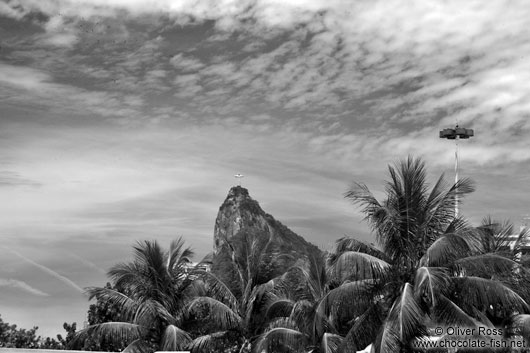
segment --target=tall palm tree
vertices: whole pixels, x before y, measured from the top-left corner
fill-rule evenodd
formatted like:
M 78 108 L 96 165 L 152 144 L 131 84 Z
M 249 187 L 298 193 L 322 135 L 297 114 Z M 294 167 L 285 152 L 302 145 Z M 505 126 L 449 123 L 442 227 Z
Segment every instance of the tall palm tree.
M 464 326 L 492 325 L 485 312 L 488 308 L 499 307 L 520 313 L 529 311 L 528 305 L 518 293 L 499 280 L 491 277 L 491 272 L 501 275 L 513 274 L 518 263 L 506 258 L 494 261 L 485 254 L 477 255 L 479 241 L 475 230 L 462 219 L 454 217 L 454 204 L 461 201 L 463 196 L 473 191 L 473 183 L 468 179 L 463 179 L 453 185 L 447 184 L 442 175 L 430 190 L 427 181 L 424 161 L 410 157 L 398 165 L 389 167 L 390 180 L 385 184 L 386 198 L 380 203 L 365 185 L 357 183 L 345 196 L 360 206 L 382 249 L 380 250 L 349 237 L 338 240 L 332 265 L 336 272 L 357 282 L 367 280 L 371 290 L 369 296 L 330 303 L 330 307 L 344 307 L 344 303 L 355 305 L 362 314 L 353 316 L 350 329 L 339 350 L 362 348 L 372 342 L 376 352 L 394 352 L 407 350 L 415 338 L 426 336 L 429 323 L 446 323 Z M 374 258 L 385 262 L 382 271 L 370 271 Z M 490 271 L 488 278 L 476 269 L 485 265 Z
M 134 248 L 134 261 L 116 265 L 108 271 L 108 275 L 112 282 L 112 288 L 106 287 L 96 287 L 87 289 L 90 299 L 96 298 L 100 301 L 105 301 L 119 307 L 123 322 L 109 322 L 93 325 L 79 332 L 73 342 L 74 346 L 88 337 L 121 343 L 128 344 L 127 351 L 158 349 L 163 350 L 182 350 L 191 342 L 191 337 L 184 331 L 180 327 L 183 322 L 183 307 L 194 295 L 192 282 L 187 270 L 190 264 L 193 253 L 190 248 L 184 248 L 184 239 L 180 238 L 172 242 L 168 251 L 164 251 L 156 241 L 149 241 L 139 242 Z
M 413 159 L 410 155 L 408 159 L 395 166 L 389 166 L 389 172 L 391 179 L 385 184 L 386 198 L 383 202 L 379 202 L 365 184 L 355 183 L 352 189 L 344 195 L 354 203 L 361 206 L 366 220 L 374 232 L 377 240 L 384 252 L 394 264 L 402 269 L 402 274 L 410 276 L 411 270 L 415 268 L 428 247 L 445 232 L 454 220 L 454 214 L 455 204 L 461 202 L 463 196 L 474 191 L 473 183 L 469 178 L 463 178 L 453 185 L 448 184 L 444 179 L 444 175 L 440 176 L 430 191 L 427 182 L 425 164 L 421 159 Z

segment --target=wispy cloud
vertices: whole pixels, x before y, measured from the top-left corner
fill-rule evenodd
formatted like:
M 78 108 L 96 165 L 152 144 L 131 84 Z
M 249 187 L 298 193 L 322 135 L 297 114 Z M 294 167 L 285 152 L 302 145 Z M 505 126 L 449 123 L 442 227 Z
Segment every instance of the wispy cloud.
M 50 295 L 46 293 L 29 285 L 25 282 L 17 280 L 0 278 L 0 287 L 9 287 L 21 290 L 27 293 L 29 293 L 38 296 L 48 296 Z
M 55 112 L 64 114 L 73 113 L 77 115 L 96 114 L 102 117 L 130 118 L 135 116 L 142 121 L 140 113 L 137 109 L 137 102 L 141 102 L 141 98 L 128 94 L 124 94 L 115 91 L 111 92 L 102 90 L 92 91 L 66 84 L 56 83 L 50 75 L 40 70 L 24 67 L 0 63 L 0 97 L 5 105 L 16 106 L 25 105 L 39 107 L 44 106 Z
M 7 247 L 3 246 L 1 247 L 17 256 L 28 263 L 38 268 L 44 272 L 57 279 L 62 282 L 68 286 L 81 293 L 84 293 L 84 289 L 79 286 L 74 282 L 68 278 L 45 266 L 38 263 L 16 251 Z

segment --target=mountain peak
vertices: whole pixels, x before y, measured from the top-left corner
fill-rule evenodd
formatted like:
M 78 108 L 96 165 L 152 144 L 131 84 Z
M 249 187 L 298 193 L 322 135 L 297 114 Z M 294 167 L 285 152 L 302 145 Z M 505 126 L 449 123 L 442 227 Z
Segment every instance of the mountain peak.
M 262 209 L 257 201 L 251 198 L 247 189 L 240 186 L 235 186 L 230 189 L 226 198 L 220 208 L 215 222 L 214 235 L 214 252 L 218 253 L 223 243 L 249 236 L 257 236 L 272 240 L 271 247 L 286 255 L 290 255 L 294 261 L 288 261 L 283 267 L 290 265 L 302 257 L 313 256 L 320 253 L 317 247 L 309 243 L 302 237 L 298 235 L 288 228 Z
M 249 197 L 249 194 L 248 189 L 245 188 L 241 186 L 233 186 L 229 191 L 227 198 L 228 197 L 236 197 L 240 196 L 245 197 Z
M 235 186 L 230 189 L 226 198 L 220 208 L 215 222 L 214 235 L 214 251 L 217 252 L 218 248 L 223 240 L 227 240 L 232 238 L 239 233 L 242 229 L 247 228 L 252 224 L 256 224 L 255 219 L 264 217 L 265 213 L 256 201 L 251 198 L 247 189 L 240 186 Z

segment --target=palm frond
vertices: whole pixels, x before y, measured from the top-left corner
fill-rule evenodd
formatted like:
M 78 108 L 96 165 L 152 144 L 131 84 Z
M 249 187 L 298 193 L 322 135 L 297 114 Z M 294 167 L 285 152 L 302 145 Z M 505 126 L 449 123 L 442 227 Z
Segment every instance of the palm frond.
M 165 330 L 160 344 L 160 349 L 163 351 L 174 351 L 183 350 L 192 340 L 189 334 L 176 326 L 172 325 L 168 325 Z
M 355 316 L 360 311 L 364 311 L 364 308 L 371 303 L 373 299 L 372 294 L 372 288 L 373 280 L 358 280 L 360 281 L 347 282 L 336 288 L 328 292 L 318 303 L 315 309 L 314 325 L 315 333 L 319 338 L 325 331 L 330 331 L 335 334 L 335 320 L 340 312 L 343 316 L 346 312 L 349 316 Z
M 205 283 L 206 287 L 206 291 L 209 296 L 227 304 L 232 310 L 237 311 L 238 309 L 238 300 L 227 285 L 218 277 L 213 273 L 209 271 L 197 270 L 193 273 L 199 276 L 200 279 Z
M 186 307 L 186 316 L 197 314 L 206 307 L 208 311 L 208 317 L 210 321 L 216 324 L 219 328 L 229 330 L 239 328 L 242 323 L 242 319 L 240 315 L 225 304 L 213 298 L 207 297 L 198 297 L 191 301 Z
M 313 255 L 309 257 L 309 268 L 308 272 L 306 276 L 307 288 L 312 300 L 317 300 L 321 298 L 327 290 L 329 277 L 328 276 L 328 268 L 326 265 L 326 257 L 323 253 L 321 256 L 315 256 Z
M 362 310 L 362 306 L 372 302 L 372 288 L 373 280 L 368 279 L 342 283 L 342 285 L 328 292 L 319 302 L 316 308 L 316 312 L 323 317 L 329 317 L 329 315 L 336 315 L 339 311 Z
M 530 227 L 522 227 L 517 237 L 517 239 L 513 250 L 513 254 L 514 254 L 516 258 L 520 253 L 521 249 L 525 242 L 530 236 Z
M 274 287 L 272 282 L 268 282 L 258 285 L 254 285 L 254 281 L 252 280 L 247 284 L 247 288 L 251 289 L 249 294 L 247 290 L 244 296 L 240 302 L 242 303 L 241 307 L 241 311 L 244 315 L 244 319 L 246 323 L 252 322 L 252 317 L 256 314 L 255 310 L 261 308 L 266 307 L 267 299 L 269 297 L 269 293 Z
M 188 279 L 189 282 L 182 288 L 181 293 L 184 302 L 188 302 L 188 301 L 200 296 L 208 296 L 207 286 L 205 282 L 198 276 L 191 274 Z
M 194 254 L 190 247 L 184 249 L 184 240 L 181 236 L 180 238 L 173 240 L 170 244 L 169 250 L 167 256 L 166 268 L 170 276 L 181 275 L 185 272 L 183 267 L 191 263 L 191 259 Z
M 493 220 L 491 216 L 487 216 L 482 219 L 481 225 L 477 229 L 481 238 L 481 242 L 483 247 L 482 251 L 486 253 L 497 252 L 510 248 L 509 246 L 511 241 L 510 237 L 513 233 L 513 225 L 507 221 L 502 221 Z
M 343 340 L 343 337 L 339 335 L 335 334 L 328 333 L 324 333 L 324 334 L 321 341 L 321 349 L 322 353 L 334 353 L 338 352 L 340 346 Z
M 447 184 L 443 179 L 443 174 L 431 192 L 427 204 L 427 214 L 429 214 L 428 222 L 432 227 L 440 229 L 451 222 L 454 217 L 454 210 L 456 203 L 461 204 L 465 195 L 475 191 L 474 181 L 469 178 L 462 178 L 447 190 Z
M 86 291 L 89 296 L 89 299 L 97 298 L 97 300 L 103 302 L 107 302 L 117 306 L 120 308 L 120 313 L 125 320 L 133 320 L 134 317 L 140 305 L 139 302 L 120 292 L 114 289 L 105 287 L 89 287 Z
M 399 352 L 402 345 L 400 341 L 399 335 L 392 324 L 386 320 L 383 325 L 375 341 L 372 349 L 377 353 L 390 353 Z
M 444 173 L 438 179 L 432 188 L 427 198 L 425 206 L 426 206 L 426 213 L 428 216 L 427 223 L 431 224 L 434 223 L 438 223 L 439 225 L 443 225 L 447 222 L 447 218 L 443 217 L 441 219 L 437 217 L 448 215 L 450 214 L 452 216 L 454 214 L 454 208 L 448 210 L 445 208 L 442 210 L 446 212 L 441 212 L 444 205 L 444 201 L 447 197 L 447 189 L 450 187 L 448 182 L 446 181 Z M 453 219 L 451 218 L 449 222 Z
M 139 294 L 149 292 L 151 287 L 149 271 L 141 264 L 133 262 L 134 263 L 119 263 L 110 268 L 107 274 L 112 281 L 115 287 L 125 289 L 132 293 L 136 293 Z
M 350 280 L 367 279 L 375 279 L 382 278 L 390 267 L 388 263 L 374 256 L 364 253 L 352 251 L 348 251 L 342 253 L 331 266 L 332 277 L 336 278 L 341 282 L 348 279 Z
M 338 334 L 338 330 L 334 322 L 335 318 L 334 318 L 329 314 L 325 314 L 320 311 L 316 310 L 314 314 L 311 330 L 311 337 L 316 338 L 322 337 L 325 332 L 329 332 L 331 333 Z
M 357 351 L 375 341 L 377 334 L 384 322 L 384 313 L 379 303 L 374 303 L 362 314 L 353 320 L 353 325 L 342 342 L 339 351 L 341 353 Z
M 397 347 L 401 347 L 406 344 L 412 339 L 419 336 L 423 336 L 427 334 L 424 324 L 426 315 L 414 298 L 412 286 L 407 282 L 402 290 L 401 295 L 395 301 L 391 308 L 384 325 L 380 346 L 381 352 L 395 352 Z
M 173 322 L 175 317 L 168 312 L 167 308 L 158 302 L 147 298 L 138 306 L 136 311 L 131 321 L 133 323 L 137 323 L 143 326 L 147 327 L 151 327 L 158 319 L 162 318 L 168 322 Z
M 295 330 L 300 330 L 300 328 L 297 323 L 289 317 L 277 317 L 276 319 L 270 320 L 265 328 L 265 332 L 269 331 L 275 328 L 285 328 Z
M 144 268 L 149 275 L 150 283 L 156 287 L 165 279 L 166 272 L 165 255 L 157 241 L 145 241 L 139 242 L 133 248 L 135 262 Z
M 431 314 L 434 321 L 438 324 L 454 325 L 461 327 L 477 327 L 481 324 L 478 322 L 455 303 L 443 295 L 439 295 L 436 305 L 432 309 Z
M 526 314 L 519 314 L 513 316 L 506 320 L 504 325 L 506 329 L 505 334 L 507 337 L 520 336 L 527 340 L 528 343 L 530 340 L 530 315 Z
M 331 254 L 330 259 L 330 263 L 334 263 L 337 257 L 344 252 L 351 251 L 361 252 L 367 254 L 371 255 L 387 262 L 391 261 L 386 254 L 372 245 L 351 237 L 345 236 L 336 241 L 335 246 L 334 253 Z
M 150 349 L 149 345 L 145 340 L 141 339 L 136 339 L 125 348 L 122 352 L 123 353 L 143 353 L 149 351 Z
M 400 339 L 403 343 L 420 332 L 423 326 L 423 319 L 425 318 L 425 314 L 421 309 L 419 305 L 414 298 L 412 286 L 408 283 L 406 283 L 402 291 L 401 295 L 395 303 L 396 304 L 390 311 L 389 318 L 397 324 Z
M 244 318 L 249 318 L 253 310 L 256 293 L 255 290 L 254 281 L 252 278 L 246 283 L 244 292 L 242 297 L 240 301 L 240 310 Z
M 266 318 L 270 319 L 276 317 L 286 317 L 291 315 L 293 309 L 296 302 L 294 300 L 286 298 L 278 298 L 277 300 L 268 305 L 267 309 L 265 314 Z
M 289 268 L 286 272 L 272 281 L 273 285 L 269 292 L 274 296 L 288 297 L 294 300 L 310 300 L 314 301 L 318 300 L 323 296 L 327 289 L 328 284 L 327 269 L 324 261 L 317 263 L 313 260 L 310 260 L 309 268 L 306 268 L 302 265 L 298 264 Z
M 303 332 L 310 332 L 311 330 L 312 324 L 314 320 L 314 313 L 315 305 L 311 302 L 307 300 L 298 300 L 294 305 L 290 314 L 289 318 L 295 322 L 301 328 Z
M 429 246 L 420 262 L 421 266 L 438 267 L 448 266 L 453 263 L 456 259 L 470 256 L 473 252 L 473 246 L 470 242 L 470 239 L 460 234 L 450 233 L 439 238 Z
M 359 183 L 354 183 L 350 190 L 345 193 L 344 197 L 350 200 L 354 205 L 358 205 L 358 204 L 362 207 L 361 212 L 365 214 L 367 221 L 374 217 L 377 217 L 378 213 L 381 212 L 382 206 L 369 189 L 365 184 Z
M 446 292 L 450 284 L 449 275 L 446 268 L 434 267 L 420 267 L 416 272 L 414 283 L 414 296 L 419 303 L 424 302 L 429 306 L 436 305 L 438 294 Z
M 468 275 L 488 278 L 492 278 L 492 276 L 501 275 L 499 276 L 513 274 L 515 270 L 523 270 L 523 268 L 516 262 L 510 259 L 500 255 L 491 253 L 483 254 L 462 258 L 455 261 L 455 265 L 459 272 L 463 272 Z
M 188 344 L 188 349 L 193 353 L 211 352 L 213 349 L 217 348 L 216 345 L 217 344 L 226 337 L 229 331 L 220 331 L 214 333 L 201 336 L 196 338 Z
M 146 265 L 152 265 L 159 266 L 163 267 L 164 263 L 163 258 L 164 258 L 162 249 L 157 241 L 143 240 L 145 241 L 138 241 L 133 247 L 133 252 L 135 260 L 139 263 Z
M 249 272 L 248 279 L 252 278 L 255 282 L 260 271 L 261 266 L 266 262 L 267 257 L 271 256 L 269 249 L 273 242 L 273 238 L 271 234 L 269 234 L 266 242 L 265 243 L 261 237 L 255 237 L 251 243 L 248 251 L 247 264 L 247 268 Z
M 455 289 L 458 299 L 457 303 L 465 308 L 474 307 L 480 310 L 488 309 L 490 305 L 494 306 L 499 305 L 505 308 L 522 313 L 528 312 L 530 308 L 524 299 L 514 291 L 499 281 L 472 276 L 458 277 L 451 279 L 455 284 Z
M 79 346 L 81 342 L 83 342 L 89 337 L 98 341 L 109 341 L 118 346 L 124 343 L 128 343 L 141 338 L 146 332 L 145 328 L 140 325 L 124 322 L 107 322 L 99 324 L 92 325 L 76 333 L 74 339 L 70 342 L 70 346 L 73 347 Z
M 248 278 L 246 276 L 247 274 L 244 268 L 244 266 L 238 258 L 236 249 L 229 239 L 225 236 L 220 237 L 222 250 L 218 253 L 223 255 L 223 251 L 227 255 L 230 260 L 224 262 L 228 265 L 235 271 L 237 275 L 238 281 L 237 285 L 242 294 L 245 290 L 245 286 Z M 222 259 L 226 260 L 223 256 Z
M 477 319 L 481 324 L 481 326 L 483 326 L 491 328 L 495 328 L 495 326 L 488 317 L 486 313 L 478 310 L 479 309 L 473 308 L 473 317 Z
M 306 344 L 306 338 L 304 334 L 299 331 L 293 329 L 280 327 L 276 327 L 259 336 L 256 342 L 256 352 L 264 353 L 275 352 L 275 347 L 283 347 L 291 352 L 303 352 Z

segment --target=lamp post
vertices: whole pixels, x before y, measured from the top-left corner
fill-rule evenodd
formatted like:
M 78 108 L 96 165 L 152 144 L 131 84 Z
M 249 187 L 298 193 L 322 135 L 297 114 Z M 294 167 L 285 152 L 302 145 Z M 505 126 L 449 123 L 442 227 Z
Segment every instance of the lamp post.
M 455 140 L 456 149 L 455 152 L 455 184 L 458 188 L 458 179 L 459 175 L 458 174 L 459 170 L 458 155 L 458 143 L 459 139 L 468 139 L 474 135 L 473 129 L 459 128 L 458 123 L 454 129 L 449 129 L 451 128 L 441 130 L 439 134 L 440 138 L 451 140 Z M 459 217 L 458 216 L 458 194 L 455 195 L 455 218 Z

